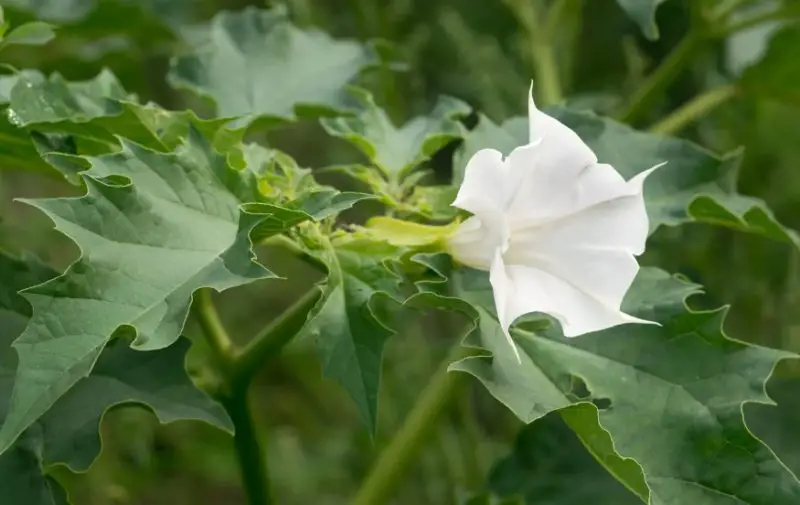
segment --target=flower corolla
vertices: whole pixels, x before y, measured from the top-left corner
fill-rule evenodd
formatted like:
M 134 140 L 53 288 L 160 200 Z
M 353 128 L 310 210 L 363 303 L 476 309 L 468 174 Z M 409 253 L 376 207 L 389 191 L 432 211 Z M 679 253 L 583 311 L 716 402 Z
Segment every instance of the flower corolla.
M 621 303 L 639 269 L 636 256 L 643 253 L 649 226 L 643 194 L 644 179 L 660 165 L 644 171 L 627 181 L 610 165 L 599 163 L 594 153 L 575 132 L 554 118 L 540 111 L 529 95 L 529 143 L 513 150 L 507 157 L 495 149 L 480 149 L 467 163 L 462 184 L 452 205 L 471 213 L 448 240 L 448 250 L 455 260 L 473 268 L 489 271 L 497 315 L 502 329 L 518 360 L 521 356 L 510 334 L 511 324 L 521 316 L 534 312 L 546 313 L 559 321 L 565 336 L 572 337 L 626 323 L 651 323 L 621 312 Z

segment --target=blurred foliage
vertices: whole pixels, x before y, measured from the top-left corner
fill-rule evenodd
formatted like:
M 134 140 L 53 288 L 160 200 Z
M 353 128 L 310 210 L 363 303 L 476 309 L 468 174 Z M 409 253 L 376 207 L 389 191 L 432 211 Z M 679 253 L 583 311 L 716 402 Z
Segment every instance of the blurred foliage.
M 531 38 L 516 0 L 289 0 L 288 15 L 305 30 L 321 29 L 336 38 L 390 42 L 374 50 L 389 51 L 407 66 L 376 71 L 364 76 L 375 103 L 387 110 L 389 122 L 399 126 L 433 109 L 442 95 L 459 98 L 496 123 L 525 112 L 521 92 L 534 76 Z M 457 324 L 436 313 L 409 319 L 402 334 L 387 343 L 375 438 L 362 427 L 357 408 L 339 387 L 323 378 L 309 339 L 298 339 L 279 359 L 267 365 L 252 391 L 258 421 L 269 430 L 269 458 L 278 496 L 283 504 L 340 504 L 353 494 L 377 453 L 397 427 L 445 353 Z M 706 90 L 742 77 L 742 93 L 683 131 L 682 135 L 722 155 L 744 146 L 738 192 L 764 200 L 787 227 L 800 230 L 800 33 L 796 24 L 771 22 L 769 30 L 762 26 L 709 40 L 642 116 L 641 123 L 652 122 Z M 191 58 L 186 42 L 203 36 L 198 24 L 224 9 L 237 11 L 263 2 L 240 0 L 0 0 L 12 27 L 37 19 L 56 25 L 57 37 L 42 47 L 20 45 L 3 47 L 3 62 L 17 68 L 59 73 L 68 81 L 93 79 L 104 67 L 112 70 L 127 91 L 174 110 L 193 105 L 202 115 L 209 105 L 166 84 L 171 57 Z M 554 414 L 522 431 L 511 457 L 507 448 L 513 445 L 521 424 L 476 384 L 471 384 L 468 397 L 449 413 L 395 498 L 395 504 L 437 505 L 496 502 L 491 498 L 466 499 L 484 488 L 487 472 L 492 489 L 504 495 L 522 493 L 538 504 L 556 475 L 578 475 L 571 490 L 577 504 L 586 490 L 609 486 L 626 499 L 628 493 L 595 469 L 585 455 L 547 467 L 518 454 L 524 443 L 547 455 L 556 436 L 559 450 L 580 444 L 568 437 Z M 80 504 L 243 504 L 235 461 L 228 435 L 203 424 L 184 422 L 161 426 L 143 409 L 127 407 L 113 410 L 103 420 L 103 455 L 84 476 L 59 467 L 55 475 Z M 731 337 L 800 352 L 800 258 L 794 246 L 699 224 L 661 230 L 653 237 L 644 262 L 683 272 L 709 292 L 693 306 L 735 305 L 725 325 Z M 656 17 L 660 37 L 648 39 L 615 0 L 556 0 L 562 6 L 557 59 L 566 98 L 572 105 L 612 114 L 646 79 L 696 21 L 698 5 L 717 4 L 709 0 L 669 0 L 660 5 Z M 11 199 L 76 194 L 75 188 L 47 176 L 4 170 L 0 174 L 0 247 L 13 251 L 30 250 L 58 269 L 75 259 L 76 249 L 52 231 L 48 220 Z M 272 252 L 267 267 L 292 279 L 283 291 L 258 290 L 258 283 L 230 291 L 220 298 L 221 313 L 235 335 L 248 335 L 281 311 L 318 276 L 289 257 Z M 784 365 L 770 386 L 782 407 L 753 406 L 746 409 L 748 423 L 794 471 L 800 471 L 800 448 L 796 434 L 800 405 L 787 392 L 800 378 L 797 366 Z M 301 121 L 264 132 L 255 125 L 248 135 L 288 152 L 303 166 L 322 167 L 363 164 L 363 155 L 340 139 L 328 137 L 316 121 Z M 185 334 L 196 342 L 189 355 L 190 370 L 199 382 L 207 380 L 203 345 L 191 324 Z M 453 146 L 423 163 L 438 182 L 451 178 Z M 749 0 L 746 11 L 799 10 L 796 1 Z M 503 481 L 483 462 L 498 460 L 516 471 L 514 482 Z M 12 166 L 14 157 L 2 143 L 0 159 Z M 273 105 L 252 111 L 259 114 L 274 111 Z M 10 86 L 0 80 L 0 99 Z M 60 76 L 45 82 L 59 87 Z M 357 191 L 360 183 L 344 178 Z M 361 131 L 354 122 L 346 130 Z

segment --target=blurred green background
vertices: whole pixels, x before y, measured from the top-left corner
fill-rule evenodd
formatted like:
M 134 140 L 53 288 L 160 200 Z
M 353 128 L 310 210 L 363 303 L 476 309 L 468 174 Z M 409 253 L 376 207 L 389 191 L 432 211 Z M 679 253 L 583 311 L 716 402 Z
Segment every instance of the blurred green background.
M 369 77 L 367 85 L 397 123 L 427 111 L 442 93 L 460 98 L 496 122 L 525 112 L 525 92 L 534 74 L 531 62 L 531 40 L 512 0 L 291 0 L 287 5 L 297 25 L 318 27 L 338 37 L 388 40 L 408 67 L 404 71 L 385 70 Z M 351 497 L 377 454 L 398 426 L 455 338 L 453 324 L 437 314 L 421 314 L 388 344 L 382 379 L 378 435 L 371 439 L 344 390 L 322 378 L 311 344 L 300 338 L 279 359 L 266 364 L 252 391 L 258 422 L 264 428 L 277 495 L 284 504 L 341 504 Z M 170 57 L 187 50 L 181 34 L 221 10 L 268 5 L 240 0 L 3 0 L 7 18 L 14 26 L 35 17 L 59 24 L 58 39 L 41 48 L 9 48 L 2 59 L 16 67 L 58 71 L 70 80 L 94 77 L 104 66 L 112 69 L 130 91 L 173 110 L 197 105 L 165 83 Z M 161 427 L 144 408 L 117 408 L 103 422 L 104 453 L 87 474 L 76 476 L 61 468 L 56 472 L 78 504 L 214 504 L 244 504 L 230 438 L 204 425 L 183 422 Z M 691 225 L 657 232 L 643 261 L 679 273 L 705 285 L 708 293 L 697 305 L 733 304 L 726 330 L 734 338 L 800 352 L 800 256 L 791 246 L 708 226 Z M 659 40 L 647 40 L 614 0 L 568 0 L 559 30 L 558 62 L 567 101 L 610 113 L 637 88 L 687 31 L 695 6 L 711 0 L 668 0 L 658 10 Z M 743 146 L 747 150 L 738 191 L 765 199 L 783 224 L 800 230 L 800 74 L 793 102 L 745 92 L 679 133 L 721 154 Z M 483 489 L 494 462 L 506 455 L 521 426 L 515 418 L 473 383 L 447 415 L 395 497 L 395 504 L 436 505 L 460 504 L 469 493 Z M 61 269 L 75 259 L 78 251 L 39 213 L 11 200 L 21 197 L 75 194 L 78 189 L 54 180 L 12 171 L 0 171 L 0 247 L 14 251 L 31 251 Z M 698 53 L 636 126 L 646 126 L 713 85 L 731 80 L 759 59 L 779 24 L 768 23 L 714 42 Z M 246 339 L 316 280 L 315 274 L 278 251 L 261 251 L 268 267 L 292 280 L 257 284 L 233 290 L 220 297 L 221 312 L 233 335 Z M 799 373 L 783 365 L 769 389 L 782 403 L 781 408 L 747 407 L 748 420 L 795 471 L 800 470 L 800 452 L 794 451 L 800 402 L 786 391 Z M 254 136 L 292 154 L 302 165 L 316 168 L 359 158 L 352 148 L 327 136 L 315 121 L 304 121 Z M 547 468 L 535 461 L 526 468 L 526 485 L 572 471 L 570 465 Z M 449 179 L 454 146 L 449 146 L 430 162 L 440 182 Z M 204 349 L 198 340 L 188 364 L 199 381 L 204 381 Z M 556 430 L 550 451 L 583 451 L 565 442 L 569 434 Z M 775 1 L 749 1 L 750 8 L 769 8 Z M 185 333 L 194 338 L 197 329 L 190 323 Z M 504 483 L 494 483 L 497 490 L 508 491 Z M 800 46 L 792 54 L 800 61 Z

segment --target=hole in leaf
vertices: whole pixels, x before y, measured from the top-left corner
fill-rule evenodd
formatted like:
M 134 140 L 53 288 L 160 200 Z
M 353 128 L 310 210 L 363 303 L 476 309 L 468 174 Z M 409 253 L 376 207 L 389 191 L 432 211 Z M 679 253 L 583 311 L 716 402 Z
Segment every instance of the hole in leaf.
M 611 407 L 612 403 L 610 399 L 606 398 L 595 398 L 591 400 L 594 405 L 599 409 L 597 410 L 605 410 Z

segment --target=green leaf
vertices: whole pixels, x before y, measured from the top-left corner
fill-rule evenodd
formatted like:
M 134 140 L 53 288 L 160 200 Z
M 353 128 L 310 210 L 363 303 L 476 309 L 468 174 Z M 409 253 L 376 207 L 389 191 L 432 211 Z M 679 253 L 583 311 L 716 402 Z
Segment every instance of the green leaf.
M 800 500 L 800 482 L 745 425 L 742 410 L 744 402 L 770 403 L 763 387 L 778 360 L 797 357 L 791 353 L 746 344 L 727 338 L 721 330 L 726 310 L 692 311 L 685 306 L 685 298 L 698 291 L 698 287 L 650 267 L 641 270 L 623 305 L 624 311 L 637 317 L 658 322 L 662 325 L 625 325 L 571 339 L 564 338 L 555 324 L 539 324 L 536 332 L 518 329 L 513 334 L 523 360 L 518 363 L 497 322 L 487 273 L 470 270 L 456 271 L 452 279 L 461 298 L 473 306 L 478 328 L 465 343 L 486 349 L 494 356 L 468 358 L 451 365 L 451 370 L 466 372 L 478 378 L 493 395 L 525 422 L 532 422 L 553 411 L 590 400 L 599 406 L 599 425 L 610 434 L 617 454 L 635 460 L 642 468 L 653 505 L 680 505 L 689 503 L 773 505 L 792 504 Z M 590 439 L 578 424 L 570 423 L 581 438 Z M 585 391 L 575 391 L 575 381 L 585 385 Z M 616 471 L 617 478 L 630 478 Z
M 243 131 L 223 128 L 230 120 L 225 118 L 200 120 L 190 111 L 177 112 L 167 111 L 155 105 L 142 105 L 129 101 L 135 97 L 129 96 L 112 72 L 105 70 L 88 81 L 67 82 L 58 73 L 46 78 L 36 71 L 27 71 L 4 78 L 0 85 L 0 96 L 6 95 L 9 102 L 7 114 L 13 124 L 0 122 L 0 133 L 7 147 L 0 157 L 0 167 L 50 172 L 53 167 L 72 180 L 86 167 L 71 155 L 79 154 L 97 155 L 120 150 L 119 135 L 149 148 L 162 151 L 170 151 L 176 148 L 187 134 L 191 124 L 209 138 L 214 138 L 214 147 L 223 152 L 239 141 Z
M 416 167 L 425 161 L 447 144 L 463 135 L 463 128 L 457 119 L 470 113 L 470 107 L 462 101 L 449 97 L 441 97 L 429 116 L 419 116 L 412 119 L 399 128 L 395 127 L 385 112 L 376 105 L 371 94 L 364 90 L 355 88 L 350 91 L 355 95 L 360 105 L 358 113 L 353 117 L 325 118 L 321 121 L 324 128 L 331 135 L 345 139 L 363 152 L 372 163 L 390 180 L 400 181 Z
M 363 69 L 378 62 L 371 50 L 356 42 L 335 40 L 317 29 L 302 30 L 289 23 L 284 7 L 265 10 L 247 8 L 238 12 L 221 12 L 204 28 L 194 54 L 176 59 L 169 75 L 171 84 L 214 99 L 220 116 L 243 116 L 243 122 L 248 123 L 262 116 L 272 120 L 292 120 L 299 114 L 306 112 L 325 113 L 337 112 L 347 107 L 352 99 L 345 91 L 345 86 L 355 79 Z
M 23 334 L 14 342 L 20 361 L 8 415 L 0 433 L 0 449 L 5 450 L 19 435 L 50 408 L 54 402 L 90 372 L 109 339 L 124 326 L 137 332 L 132 346 L 143 351 L 164 348 L 175 342 L 183 327 L 194 290 L 209 286 L 219 291 L 274 275 L 254 261 L 249 232 L 274 213 L 274 207 L 241 209 L 242 203 L 259 201 L 254 179 L 249 173 L 232 171 L 224 157 L 214 152 L 209 144 L 193 128 L 183 146 L 174 153 L 159 153 L 122 139 L 123 151 L 109 155 L 86 158 L 92 169 L 82 175 L 88 191 L 84 197 L 28 201 L 46 213 L 55 222 L 56 228 L 76 242 L 83 256 L 58 278 L 24 292 L 34 308 L 34 316 Z
M 755 95 L 768 99 L 781 100 L 795 104 L 800 104 L 800 91 L 796 84 L 800 78 L 800 61 L 797 57 L 797 47 L 800 47 L 800 26 L 796 24 L 787 24 L 786 26 L 776 31 L 770 40 L 769 45 L 763 57 L 756 63 L 745 70 L 741 78 L 741 84 L 746 90 Z
M 184 362 L 189 343 L 183 338 L 178 344 L 165 350 L 149 353 L 133 351 L 121 340 L 116 340 L 105 349 L 91 375 L 80 382 L 22 435 L 8 451 L 0 456 L 0 480 L 11 487 L 4 489 L 4 503 L 11 505 L 40 505 L 67 504 L 65 494 L 55 481 L 43 473 L 45 468 L 54 464 L 67 464 L 72 470 L 85 471 L 100 451 L 99 423 L 105 411 L 113 405 L 139 403 L 150 407 L 162 423 L 185 419 L 201 420 L 231 432 L 232 426 L 222 407 L 195 388 L 185 372 Z M 33 284 L 39 284 L 57 275 L 34 261 L 22 261 L 0 254 L 0 375 L 0 419 L 4 419 L 17 361 L 9 344 L 22 332 L 31 312 L 30 307 L 17 291 Z
M 2 45 L 43 45 L 52 40 L 55 36 L 52 25 L 42 22 L 29 22 L 21 25 L 12 30 L 2 41 Z
M 57 73 L 48 78 L 41 75 L 32 73 L 20 75 L 17 82 L 10 91 L 8 116 L 10 122 L 16 126 L 23 127 L 32 124 L 69 120 L 77 122 L 85 122 L 98 117 L 118 115 L 123 111 L 119 101 L 130 98 L 125 90 L 114 74 L 107 70 L 103 70 L 94 79 L 68 83 Z
M 307 326 L 309 333 L 315 340 L 325 376 L 341 383 L 355 401 L 361 418 L 373 434 L 376 428 L 378 395 L 383 347 L 392 333 L 388 306 L 394 301 L 401 301 L 403 297 L 399 290 L 399 280 L 387 268 L 386 262 L 397 257 L 397 249 L 385 243 L 344 237 L 332 244 L 325 237 L 319 237 L 323 248 L 310 251 L 327 265 L 329 272 L 323 287 L 323 296 L 312 311 Z
M 495 494 L 502 497 L 523 496 L 527 504 L 547 503 L 553 505 L 583 505 L 590 502 L 600 505 L 632 505 L 646 503 L 648 492 L 637 464 L 628 460 L 638 474 L 643 488 L 643 500 L 632 493 L 611 476 L 589 453 L 568 424 L 562 419 L 562 415 L 586 417 L 608 440 L 608 436 L 597 424 L 597 410 L 591 405 L 581 404 L 547 415 L 528 425 L 520 431 L 511 453 L 497 462 L 489 473 L 488 488 Z
M 797 394 L 800 379 L 794 374 L 788 377 L 782 377 L 778 374 L 768 383 L 768 395 L 777 401 L 778 405 L 750 404 L 745 408 L 745 417 L 748 427 L 760 438 L 775 451 L 778 457 L 797 475 L 800 470 L 800 440 L 797 436 L 797 427 L 800 420 L 800 398 Z
M 659 39 L 659 31 L 656 22 L 656 11 L 661 3 L 666 0 L 617 0 L 617 2 L 626 12 L 639 26 L 645 36 L 651 40 Z
M 736 193 L 738 169 L 742 158 L 741 152 L 721 158 L 688 141 L 640 132 L 618 122 L 589 113 L 565 109 L 555 109 L 548 112 L 574 130 L 595 152 L 601 163 L 610 163 L 627 179 L 660 163 L 668 162 L 648 178 L 645 187 L 645 198 L 652 232 L 662 225 L 674 226 L 690 222 L 709 223 L 800 245 L 797 234 L 779 223 L 762 200 Z M 460 181 L 467 160 L 481 148 L 492 147 L 508 154 L 512 148 L 527 143 L 527 120 L 520 118 L 509 119 L 501 126 L 497 126 L 484 117 L 474 131 L 465 137 L 464 144 L 456 160 L 456 181 Z

